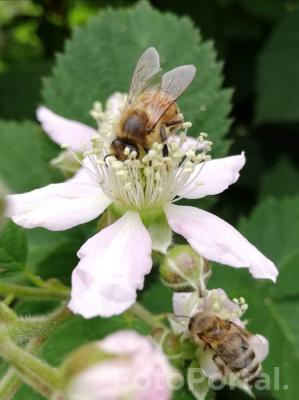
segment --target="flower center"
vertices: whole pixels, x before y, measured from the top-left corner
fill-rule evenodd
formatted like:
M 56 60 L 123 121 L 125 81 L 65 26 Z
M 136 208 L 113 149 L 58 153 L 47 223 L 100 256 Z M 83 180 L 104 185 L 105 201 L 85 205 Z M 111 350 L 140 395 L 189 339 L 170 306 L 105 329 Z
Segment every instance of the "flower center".
M 128 158 L 124 161 L 117 160 L 115 156 L 106 155 L 100 137 L 94 138 L 93 143 L 93 149 L 87 154 L 94 168 L 99 183 L 105 194 L 126 207 L 139 210 L 159 207 L 179 199 L 179 194 L 184 188 L 190 184 L 190 179 L 196 179 L 200 172 L 201 166 L 210 157 L 206 154 L 211 145 L 205 141 L 205 135 L 202 134 L 198 140 L 194 140 L 193 144 L 187 144 L 186 131 L 189 125 L 185 124 L 185 130 L 181 136 L 170 138 L 168 145 L 168 155 L 163 157 L 163 145 L 155 143 L 145 156 L 138 160 L 135 150 L 130 152 L 128 148 L 124 150 Z
M 197 139 L 188 140 L 186 133 L 191 124 L 187 122 L 183 123 L 180 135 L 170 135 L 167 141 L 168 155 L 163 155 L 163 144 L 155 143 L 145 156 L 137 159 L 137 153 L 126 147 L 125 152 L 127 159 L 123 161 L 118 160 L 111 152 L 110 145 L 115 136 L 115 123 L 121 112 L 122 105 L 116 114 L 109 111 L 103 112 L 100 103 L 95 103 L 94 108 L 91 113 L 98 123 L 99 127 L 98 132 L 92 139 L 92 149 L 84 152 L 84 157 L 88 158 L 89 162 L 83 164 L 98 183 L 105 194 L 123 207 L 138 210 L 158 208 L 180 199 L 180 193 L 190 184 L 203 184 L 197 179 L 205 161 L 211 158 L 207 154 L 211 147 L 212 143 L 206 140 L 207 134 L 201 133 Z

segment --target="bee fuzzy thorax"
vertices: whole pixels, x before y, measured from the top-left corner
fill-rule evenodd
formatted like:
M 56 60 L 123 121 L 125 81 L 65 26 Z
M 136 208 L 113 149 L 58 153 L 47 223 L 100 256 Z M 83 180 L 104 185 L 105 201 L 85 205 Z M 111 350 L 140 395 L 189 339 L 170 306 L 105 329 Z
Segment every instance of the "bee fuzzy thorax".
M 117 159 L 114 155 L 110 155 L 105 147 L 105 140 L 99 135 L 95 135 L 92 141 L 92 148 L 84 153 L 86 162 L 82 162 L 92 176 L 99 184 L 106 195 L 125 208 L 137 210 L 162 207 L 164 205 L 179 199 L 178 193 L 188 185 L 188 181 L 197 166 L 202 165 L 210 158 L 207 154 L 210 149 L 211 143 L 205 140 L 205 134 L 201 134 L 199 138 L 188 144 L 186 134 L 189 124 L 185 124 L 185 130 L 178 136 L 173 137 L 167 142 L 168 156 L 164 155 L 162 143 L 154 143 L 151 149 L 142 157 L 138 157 L 138 153 L 128 146 L 123 150 L 127 159 L 121 160 Z M 200 175 L 201 166 L 197 172 Z

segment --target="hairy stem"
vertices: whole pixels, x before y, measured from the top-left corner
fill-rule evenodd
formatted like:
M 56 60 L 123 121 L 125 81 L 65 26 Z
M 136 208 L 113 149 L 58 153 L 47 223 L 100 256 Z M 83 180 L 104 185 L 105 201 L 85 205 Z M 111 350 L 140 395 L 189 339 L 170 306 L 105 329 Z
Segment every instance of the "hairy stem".
M 17 376 L 15 371 L 14 371 L 11 367 L 3 377 L 0 384 L 0 399 L 3 400 L 11 400 L 19 388 L 22 383 L 22 382 Z
M 7 295 L 13 295 L 16 297 L 29 298 L 33 300 L 61 300 L 68 299 L 69 295 L 69 289 L 65 288 L 39 288 L 6 283 L 0 282 L 0 293 Z
M 52 367 L 45 362 L 37 358 L 24 349 L 15 344 L 13 341 L 2 336 L 0 339 L 0 355 L 9 363 L 13 366 L 25 382 L 29 384 L 44 396 L 49 397 L 53 391 L 60 388 L 60 379 L 58 371 L 56 368 Z
M 45 316 L 35 317 L 21 317 L 17 319 L 11 328 L 10 335 L 16 339 L 19 337 L 29 339 L 37 337 L 49 337 L 56 329 L 59 325 L 69 319 L 73 315 L 64 303 L 62 306 L 55 310 L 51 313 Z
M 37 354 L 45 342 L 58 327 L 68 320 L 69 320 L 72 315 L 65 305 L 63 305 L 45 317 L 43 317 L 43 327 L 39 326 L 40 329 L 34 330 L 34 318 L 29 318 L 28 325 L 21 326 L 22 324 L 18 327 L 19 331 L 24 328 L 22 335 L 27 334 L 29 337 L 31 332 L 34 333 L 35 339 L 33 339 L 26 345 L 26 351 L 32 354 Z M 47 397 L 51 390 L 43 384 L 38 389 L 29 379 L 24 379 L 23 372 L 18 369 L 10 368 L 8 370 L 0 382 L 0 400 L 12 400 L 15 394 L 22 384 L 24 380 L 30 385 L 32 386 Z

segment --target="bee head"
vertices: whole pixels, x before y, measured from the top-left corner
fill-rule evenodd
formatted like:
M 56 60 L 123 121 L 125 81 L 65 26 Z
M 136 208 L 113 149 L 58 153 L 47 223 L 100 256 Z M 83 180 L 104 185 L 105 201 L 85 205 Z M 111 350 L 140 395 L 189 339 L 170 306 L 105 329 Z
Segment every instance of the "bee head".
M 214 321 L 212 316 L 202 312 L 198 312 L 200 313 L 195 314 L 190 320 L 188 327 L 188 328 L 191 333 L 194 331 L 198 333 L 203 332 L 210 328 Z
M 124 151 L 125 151 L 126 148 L 129 148 L 130 152 L 135 151 L 137 154 L 137 158 L 139 155 L 138 147 L 132 143 L 129 142 L 125 140 L 117 138 L 118 139 L 114 139 L 111 144 L 111 150 L 118 160 L 123 161 L 127 159 L 127 156 Z

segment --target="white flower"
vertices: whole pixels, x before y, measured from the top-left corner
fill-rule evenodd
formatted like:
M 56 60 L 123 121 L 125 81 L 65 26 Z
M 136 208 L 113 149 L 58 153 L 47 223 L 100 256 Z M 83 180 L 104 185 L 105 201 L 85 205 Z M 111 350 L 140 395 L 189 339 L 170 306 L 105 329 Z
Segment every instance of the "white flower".
M 102 230 L 87 241 L 77 253 L 80 260 L 72 275 L 72 298 L 69 306 L 72 311 L 88 318 L 99 315 L 108 316 L 121 313 L 136 301 L 136 289 L 142 289 L 145 275 L 149 273 L 152 265 L 151 256 L 152 249 L 166 252 L 171 240 L 171 230 L 185 237 L 194 250 L 206 259 L 236 267 L 247 267 L 255 278 L 267 278 L 275 281 L 277 274 L 274 264 L 261 253 L 230 225 L 211 213 L 192 207 L 173 204 L 180 198 L 192 199 L 220 193 L 239 178 L 239 172 L 245 162 L 244 154 L 213 160 L 206 155 L 209 145 L 202 134 L 199 140 L 186 137 L 186 131 L 179 136 L 172 136 L 168 142 L 169 156 L 163 158 L 162 145 L 157 144 L 139 161 L 133 151 L 123 163 L 112 156 L 106 157 L 114 132 L 114 124 L 124 104 L 124 95 L 116 94 L 109 99 L 107 111 L 103 112 L 101 106 L 97 103 L 92 113 L 100 125 L 98 131 L 82 124 L 62 118 L 44 107 L 38 108 L 38 118 L 51 138 L 60 144 L 67 143 L 74 152 L 80 151 L 85 142 L 83 166 L 74 177 L 62 183 L 54 184 L 27 193 L 8 196 L 8 215 L 18 224 L 26 228 L 42 227 L 52 230 L 64 230 L 89 221 L 99 216 L 111 205 L 115 210 L 121 210 L 118 220 Z
M 245 328 L 245 324 L 241 319 L 247 309 L 247 305 L 244 298 L 230 300 L 222 289 L 209 290 L 205 297 L 199 298 L 195 292 L 191 293 L 175 293 L 173 296 L 173 301 L 174 317 L 170 321 L 173 331 L 178 334 L 183 334 L 188 337 L 189 333 L 188 327 L 191 317 L 198 313 L 203 313 L 209 315 L 215 315 L 222 319 L 231 321 L 242 328 Z M 250 393 L 251 391 L 250 386 L 237 375 L 227 370 L 224 376 L 213 359 L 214 352 L 202 342 L 199 354 L 199 364 L 205 376 L 211 381 L 221 380 L 227 384 L 233 386 L 237 386 Z M 256 359 L 260 364 L 267 357 L 269 350 L 269 344 L 266 338 L 258 334 L 249 336 L 248 340 L 250 345 L 255 354 Z
M 69 377 L 65 392 L 69 400 L 116 400 L 121 399 L 144 400 L 169 400 L 171 395 L 170 384 L 171 377 L 175 377 L 174 369 L 170 366 L 166 357 L 148 338 L 141 336 L 133 331 L 121 331 L 110 335 L 103 340 L 99 342 L 94 343 L 94 350 L 90 344 L 86 346 L 85 355 L 79 348 L 81 359 L 88 358 L 88 352 L 94 351 L 91 360 L 91 365 L 86 367 Z M 74 355 L 69 357 L 70 370 L 76 370 L 76 365 L 78 358 L 75 351 Z M 99 350 L 99 362 L 95 361 L 97 354 Z M 100 356 L 103 351 L 104 355 Z

